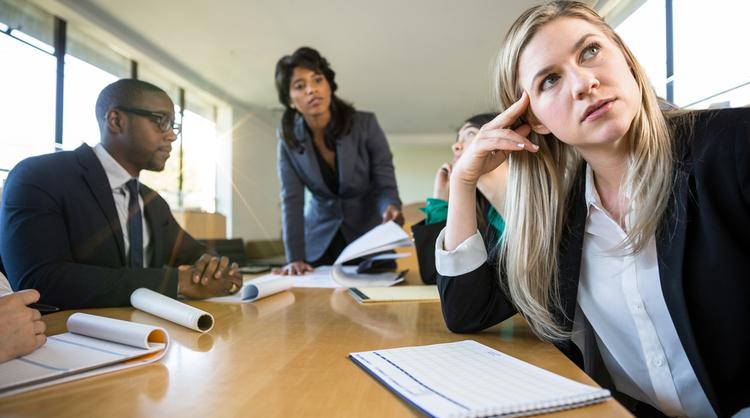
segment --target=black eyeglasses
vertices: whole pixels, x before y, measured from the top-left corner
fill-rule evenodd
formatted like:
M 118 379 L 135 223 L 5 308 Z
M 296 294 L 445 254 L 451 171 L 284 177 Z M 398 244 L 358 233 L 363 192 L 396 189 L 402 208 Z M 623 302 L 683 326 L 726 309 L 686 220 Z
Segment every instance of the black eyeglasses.
M 116 109 L 129 113 L 150 118 L 154 122 L 155 122 L 161 131 L 161 132 L 165 133 L 172 129 L 177 134 L 181 134 L 181 124 L 173 120 L 170 120 L 166 114 L 160 112 L 156 112 L 143 109 L 124 106 L 115 106 Z

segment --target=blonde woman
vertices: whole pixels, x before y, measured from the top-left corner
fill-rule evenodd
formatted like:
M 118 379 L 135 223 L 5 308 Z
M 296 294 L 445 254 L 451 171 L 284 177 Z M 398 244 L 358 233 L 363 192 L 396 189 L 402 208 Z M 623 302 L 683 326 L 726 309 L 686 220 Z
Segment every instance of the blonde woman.
M 496 77 L 503 113 L 485 126 L 452 169 L 446 228 L 436 240 L 436 265 L 444 315 L 449 328 L 457 332 L 479 331 L 520 312 L 540 337 L 551 341 L 638 416 L 729 416 L 750 405 L 750 302 L 750 109 L 739 109 L 673 114 L 662 113 L 641 66 L 613 30 L 592 10 L 578 2 L 554 2 L 527 10 L 512 26 L 501 49 Z M 487 262 L 487 251 L 476 227 L 474 199 L 478 177 L 504 163 L 510 166 L 504 214 L 506 225 L 497 266 Z

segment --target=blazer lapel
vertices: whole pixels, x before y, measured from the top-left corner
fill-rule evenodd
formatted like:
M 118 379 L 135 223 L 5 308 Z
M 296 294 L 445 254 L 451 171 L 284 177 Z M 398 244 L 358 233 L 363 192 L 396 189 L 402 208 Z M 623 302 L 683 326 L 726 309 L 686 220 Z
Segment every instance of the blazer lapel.
M 124 249 L 124 240 L 120 222 L 116 209 L 111 188 L 108 181 L 107 176 L 101 164 L 92 149 L 87 144 L 83 144 L 75 150 L 75 152 L 83 169 L 83 176 L 100 208 L 104 214 L 117 243 L 120 256 L 121 263 L 126 266 L 126 257 Z
M 687 210 L 689 195 L 689 162 L 675 170 L 675 178 L 673 187 L 674 193 L 673 198 L 669 202 L 656 235 L 656 243 L 661 287 L 665 302 L 678 335 L 688 358 L 699 381 L 716 412 L 720 415 L 715 393 L 699 353 L 691 325 L 684 295 L 683 284 L 683 269 L 686 234 L 686 228 L 688 216 Z M 678 158 L 677 161 L 685 161 L 688 159 Z
M 580 272 L 584 232 L 587 211 L 584 192 L 585 180 L 585 163 L 579 171 L 578 176 L 569 196 L 567 204 L 567 223 L 563 228 L 560 247 L 559 260 L 559 282 L 560 296 L 564 312 L 558 318 L 566 330 L 572 330 L 577 302 L 577 294 Z M 572 344 L 571 340 L 566 342 Z

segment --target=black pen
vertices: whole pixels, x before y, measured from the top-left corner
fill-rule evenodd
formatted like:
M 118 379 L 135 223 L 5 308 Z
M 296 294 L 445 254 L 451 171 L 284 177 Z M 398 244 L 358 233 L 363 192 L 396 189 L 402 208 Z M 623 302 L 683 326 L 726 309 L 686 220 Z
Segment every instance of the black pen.
M 41 314 L 44 314 L 56 312 L 60 310 L 58 307 L 50 305 L 37 303 L 33 303 L 28 305 L 26 305 L 30 308 L 38 310 Z

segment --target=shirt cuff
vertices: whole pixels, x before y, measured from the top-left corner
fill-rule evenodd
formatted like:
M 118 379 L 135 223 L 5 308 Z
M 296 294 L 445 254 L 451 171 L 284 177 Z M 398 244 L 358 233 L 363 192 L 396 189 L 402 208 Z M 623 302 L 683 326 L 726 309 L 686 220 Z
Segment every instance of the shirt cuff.
M 441 276 L 448 277 L 453 277 L 462 275 L 478 269 L 488 258 L 486 247 L 481 235 L 478 231 L 463 242 L 451 251 L 444 250 L 444 245 L 445 227 L 437 237 L 435 245 L 435 256 L 436 270 Z

